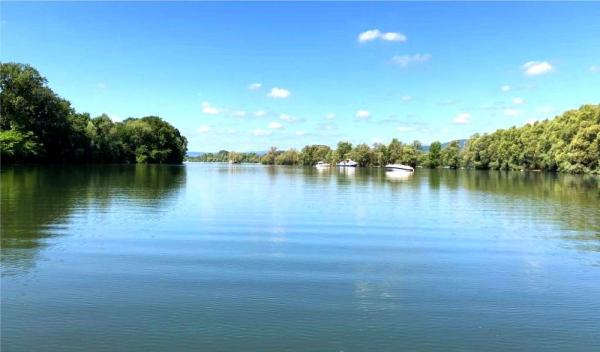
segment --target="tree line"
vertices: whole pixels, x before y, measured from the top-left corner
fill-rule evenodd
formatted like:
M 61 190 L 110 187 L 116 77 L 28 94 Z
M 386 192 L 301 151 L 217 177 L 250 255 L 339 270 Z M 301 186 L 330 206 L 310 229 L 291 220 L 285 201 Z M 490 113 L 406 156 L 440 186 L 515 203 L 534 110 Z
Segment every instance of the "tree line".
M 71 106 L 70 102 L 60 97 L 49 88 L 46 79 L 32 66 L 16 63 L 1 63 L 0 68 L 0 146 L 2 163 L 25 163 L 29 162 L 62 163 L 66 162 L 75 163 L 182 163 L 187 151 L 187 140 L 179 131 L 167 122 L 156 116 L 149 116 L 141 118 L 129 118 L 121 122 L 114 122 L 105 114 L 93 118 L 87 113 L 78 113 Z
M 600 105 L 585 105 L 578 109 L 569 111 L 552 119 L 540 121 L 517 128 L 501 129 L 489 134 L 475 134 L 461 147 L 460 141 L 453 141 L 443 146 L 439 141 L 433 142 L 426 151 L 418 140 L 407 144 L 395 139 L 388 144 L 377 143 L 371 146 L 364 144 L 355 145 L 346 141 L 340 141 L 335 149 L 325 145 L 308 145 L 301 149 L 279 150 L 274 146 L 262 156 L 252 153 L 244 153 L 230 152 L 223 150 L 215 154 L 210 153 L 189 159 L 193 161 L 250 162 L 272 165 L 291 165 L 312 166 L 321 160 L 333 164 L 345 159 L 353 159 L 362 167 L 380 167 L 390 163 L 398 163 L 429 168 L 471 168 L 475 169 L 560 171 L 558 172 L 600 174 Z

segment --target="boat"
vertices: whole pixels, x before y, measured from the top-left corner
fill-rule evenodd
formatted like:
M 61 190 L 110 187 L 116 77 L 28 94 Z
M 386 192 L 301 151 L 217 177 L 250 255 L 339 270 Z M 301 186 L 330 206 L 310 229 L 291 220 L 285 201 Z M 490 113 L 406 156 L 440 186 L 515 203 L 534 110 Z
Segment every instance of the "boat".
M 410 166 L 401 164 L 388 164 L 384 167 L 389 171 L 396 172 L 413 173 L 414 172 L 414 168 Z
M 326 168 L 330 167 L 330 164 L 323 161 L 319 161 L 315 166 L 317 168 Z
M 346 159 L 336 164 L 336 166 L 341 167 L 357 167 L 358 165 L 358 163 L 350 159 Z

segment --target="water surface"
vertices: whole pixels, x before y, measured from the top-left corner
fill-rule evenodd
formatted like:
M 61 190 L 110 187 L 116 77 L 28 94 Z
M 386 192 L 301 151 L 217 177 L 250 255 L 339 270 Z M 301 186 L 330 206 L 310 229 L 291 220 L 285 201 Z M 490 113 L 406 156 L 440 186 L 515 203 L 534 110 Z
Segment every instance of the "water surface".
M 338 170 L 193 163 L 181 166 L 3 166 L 1 175 L 2 275 L 1 327 L 3 351 L 442 351 L 489 350 L 600 351 L 600 181 L 598 177 L 538 173 L 420 170 L 408 179 L 393 177 L 378 169 Z

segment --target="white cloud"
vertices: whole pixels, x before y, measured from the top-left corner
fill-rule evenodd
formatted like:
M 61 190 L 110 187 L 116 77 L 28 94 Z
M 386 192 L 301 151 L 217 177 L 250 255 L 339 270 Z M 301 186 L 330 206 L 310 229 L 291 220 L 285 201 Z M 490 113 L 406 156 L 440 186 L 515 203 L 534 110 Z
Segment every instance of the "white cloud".
M 592 65 L 591 67 L 590 65 L 589 71 L 593 73 L 600 73 L 600 66 Z
M 279 129 L 283 128 L 283 125 L 281 123 L 273 121 L 268 124 L 268 128 L 271 129 Z
M 278 99 L 288 98 L 291 94 L 292 93 L 288 90 L 283 88 L 279 88 L 275 87 L 276 88 L 272 88 L 270 92 L 268 94 L 269 97 L 274 98 L 280 98 Z
M 463 113 L 459 113 L 453 120 L 453 123 L 458 124 L 466 124 L 470 122 L 471 117 L 470 113 L 464 112 Z
M 381 39 L 385 41 L 390 41 L 403 42 L 407 40 L 406 36 L 404 34 L 397 32 L 388 32 L 381 34 Z
M 412 100 L 413 98 L 412 96 L 406 95 L 404 96 L 402 96 L 401 99 L 402 101 L 407 102 Z
M 530 76 L 542 75 L 548 73 L 552 72 L 554 69 L 552 65 L 546 61 L 529 61 L 522 66 L 525 75 Z
M 358 39 L 359 42 L 366 42 L 374 40 L 380 37 L 381 36 L 381 32 L 377 29 L 371 29 L 373 30 L 368 30 L 359 34 Z
M 303 136 L 307 133 L 304 131 L 296 131 L 295 134 L 297 136 Z
M 266 115 L 267 114 L 266 111 L 262 110 L 257 110 L 259 111 L 256 111 L 252 114 L 256 117 L 262 117 Z
M 206 133 L 210 131 L 211 129 L 212 128 L 208 125 L 203 125 L 201 126 L 197 129 L 198 134 L 199 133 Z
M 521 111 L 513 108 L 508 108 L 504 109 L 504 115 L 510 117 L 515 117 L 521 114 Z
M 237 134 L 237 130 L 233 128 L 228 128 L 226 132 L 229 134 Z
M 248 88 L 249 90 L 254 91 L 259 90 L 262 86 L 262 84 L 260 83 L 253 83 L 248 86 Z
M 400 126 L 396 129 L 400 132 L 405 132 L 412 131 L 415 129 L 412 127 L 404 126 Z
M 246 112 L 244 111 L 234 111 L 232 114 L 233 116 L 238 117 L 244 117 L 246 116 Z
M 502 92 L 508 92 L 513 88 L 509 85 L 502 85 L 504 86 L 500 86 L 502 87 L 500 88 Z
M 430 60 L 432 55 L 428 54 L 423 54 L 417 53 L 419 54 L 409 55 L 397 55 L 392 58 L 392 62 L 402 67 L 405 67 L 413 63 L 422 63 Z
M 407 40 L 406 36 L 404 34 L 397 32 L 382 32 L 378 29 L 371 29 L 373 30 L 368 30 L 359 34 L 358 41 L 362 43 L 378 39 L 388 41 L 403 42 Z
M 327 114 L 323 117 L 327 120 L 332 120 L 336 118 L 336 115 L 332 113 L 329 113 Z
M 364 120 L 365 119 L 369 119 L 371 116 L 370 112 L 366 110 L 358 110 L 356 113 L 356 118 Z
M 293 116 L 287 115 L 289 114 L 281 114 L 280 117 L 281 120 L 289 122 L 293 122 L 297 121 L 297 118 Z
M 525 100 L 523 98 L 517 97 L 513 99 L 512 100 L 513 104 L 520 105 L 525 103 Z
M 254 130 L 253 133 L 254 136 L 268 136 L 272 134 L 272 132 L 271 131 L 263 130 L 258 128 Z
M 202 112 L 206 114 L 212 115 L 216 115 L 220 113 L 221 111 L 215 107 L 211 106 L 210 103 L 205 101 L 206 102 L 202 102 Z

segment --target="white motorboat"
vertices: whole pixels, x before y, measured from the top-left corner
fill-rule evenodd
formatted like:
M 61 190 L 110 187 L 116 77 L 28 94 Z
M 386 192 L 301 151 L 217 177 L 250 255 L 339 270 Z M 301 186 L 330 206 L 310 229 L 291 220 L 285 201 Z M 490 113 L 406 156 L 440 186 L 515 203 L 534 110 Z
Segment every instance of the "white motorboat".
M 330 164 L 323 161 L 319 161 L 315 166 L 317 168 L 329 168 L 330 166 Z
M 401 172 L 410 173 L 414 172 L 414 168 L 410 166 L 401 164 L 388 164 L 385 166 L 386 170 L 393 172 Z
M 358 163 L 350 159 L 346 159 L 346 160 L 340 162 L 336 164 L 336 166 L 341 167 L 357 167 Z

